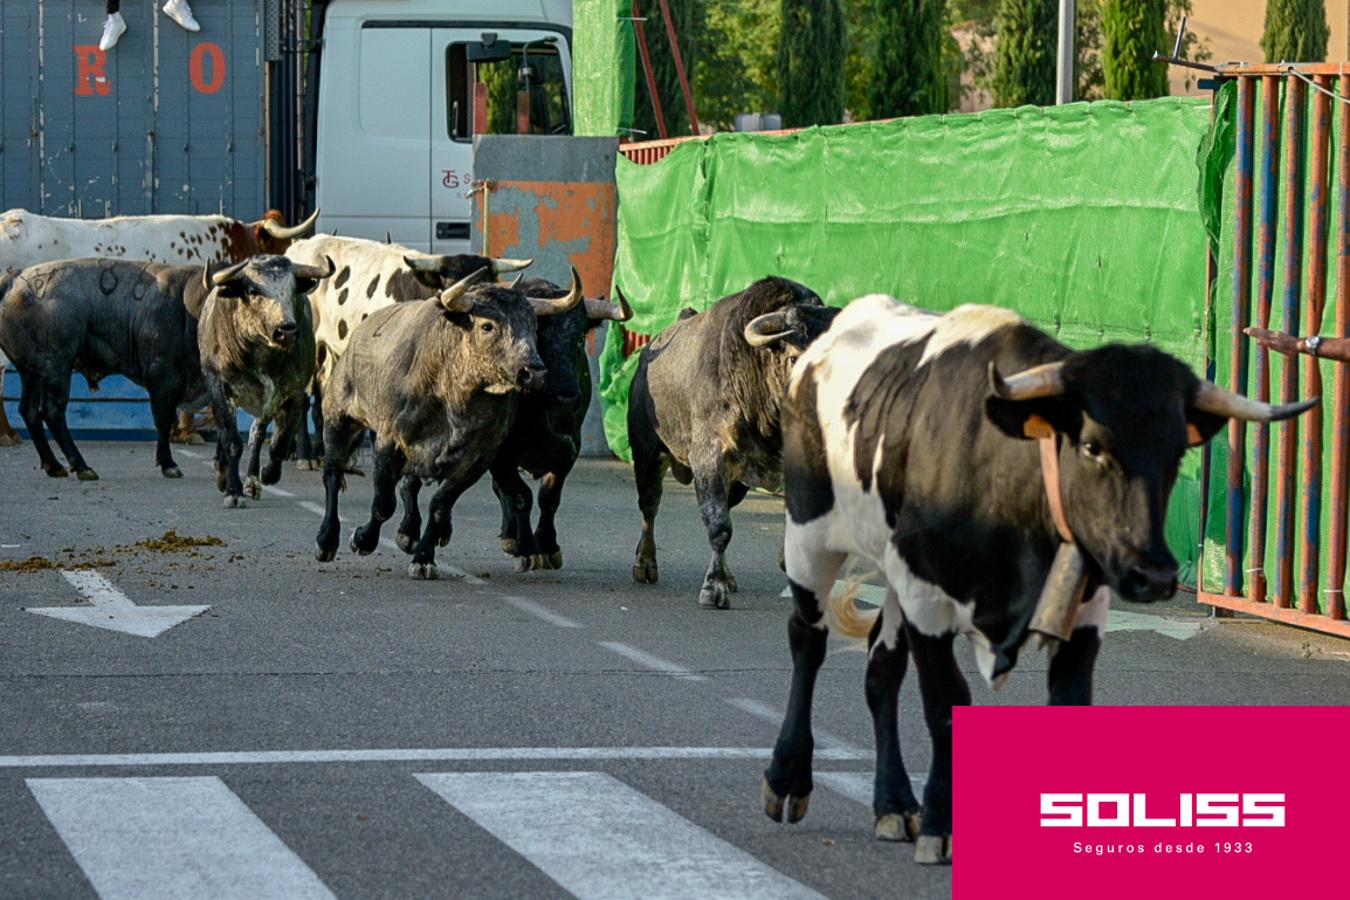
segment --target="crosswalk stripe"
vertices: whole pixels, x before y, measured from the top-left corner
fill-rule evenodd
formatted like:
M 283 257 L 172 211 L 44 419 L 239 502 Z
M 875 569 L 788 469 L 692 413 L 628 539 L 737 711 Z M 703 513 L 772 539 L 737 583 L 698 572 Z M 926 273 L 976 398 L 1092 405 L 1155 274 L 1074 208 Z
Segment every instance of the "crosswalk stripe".
M 612 900 L 703 897 L 746 898 L 817 898 L 821 896 L 604 772 L 549 772 L 418 773 L 421 782 L 581 900 Z
M 131 778 L 32 778 L 25 782 L 102 900 L 169 898 L 333 898 L 323 882 L 217 777 L 135 777 Z
M 818 771 L 813 774 L 813 780 L 846 798 L 871 807 L 873 802 L 874 776 L 873 772 L 822 772 Z M 921 797 L 926 781 L 926 774 L 910 774 L 909 779 L 917 794 Z

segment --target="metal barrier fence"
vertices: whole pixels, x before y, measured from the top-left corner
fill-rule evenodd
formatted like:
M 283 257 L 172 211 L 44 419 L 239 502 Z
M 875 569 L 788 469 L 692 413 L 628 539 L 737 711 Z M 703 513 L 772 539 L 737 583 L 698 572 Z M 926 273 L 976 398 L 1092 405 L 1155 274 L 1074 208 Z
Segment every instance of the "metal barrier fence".
M 1237 82 L 1235 177 L 1223 210 L 1233 209 L 1233 265 L 1229 375 L 1231 388 L 1265 401 L 1272 398 L 1272 354 L 1243 335 L 1246 326 L 1270 327 L 1277 288 L 1276 257 L 1282 256 L 1278 295 L 1280 328 L 1294 334 L 1323 334 L 1330 239 L 1337 238 L 1334 334 L 1350 335 L 1350 129 L 1344 114 L 1333 129 L 1332 103 L 1350 95 L 1350 75 L 1342 65 L 1266 65 L 1222 65 L 1218 76 Z M 1335 362 L 1330 393 L 1324 387 L 1320 362 L 1310 356 L 1286 364 L 1279 359 L 1278 400 L 1285 403 L 1300 396 L 1322 395 L 1323 404 L 1301 418 L 1273 425 L 1255 424 L 1249 444 L 1246 423 L 1231 421 L 1227 435 L 1223 585 L 1200 584 L 1201 603 L 1350 637 L 1343 587 L 1347 560 L 1347 508 L 1350 495 L 1350 368 Z M 1324 509 L 1324 413 L 1329 406 L 1331 418 L 1329 509 Z M 1337 212 L 1335 229 L 1330 228 L 1330 167 L 1333 138 L 1336 152 Z M 1267 558 L 1274 549 L 1274 572 L 1267 573 Z M 1328 518 L 1325 546 L 1322 519 Z

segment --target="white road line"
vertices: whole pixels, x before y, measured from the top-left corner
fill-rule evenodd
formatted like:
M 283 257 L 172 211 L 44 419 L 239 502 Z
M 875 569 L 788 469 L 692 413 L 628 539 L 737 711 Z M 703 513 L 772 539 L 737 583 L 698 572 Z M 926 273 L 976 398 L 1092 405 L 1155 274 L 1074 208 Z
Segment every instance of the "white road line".
M 27 785 L 102 900 L 161 898 L 333 898 L 332 894 L 317 877 L 222 781 L 213 777 L 170 777 L 166 778 L 107 778 L 27 779 Z
M 683 900 L 690 897 L 753 898 L 819 898 L 820 895 L 609 775 L 601 772 L 495 772 L 418 774 L 417 779 L 581 900 L 625 900 L 631 898 Z M 550 824 L 546 810 L 562 811 L 566 825 Z
M 562 615 L 555 613 L 541 604 L 516 596 L 505 596 L 504 600 L 511 605 L 552 625 L 563 628 L 582 628 L 580 624 Z
M 855 801 L 871 808 L 873 801 L 874 774 L 870 772 L 825 772 L 815 771 L 812 776 L 815 783 L 820 784 L 848 799 Z M 920 796 L 926 782 L 926 774 L 910 774 L 909 780 Z
M 644 667 L 656 671 L 664 673 L 683 680 L 696 681 L 708 681 L 707 677 L 693 672 L 687 668 L 655 656 L 626 644 L 618 642 L 601 641 L 599 645 Z
M 270 494 L 284 498 L 290 499 L 296 497 L 293 493 L 275 486 L 267 485 L 262 485 L 262 490 Z
M 176 451 L 185 456 L 196 459 L 204 459 L 203 455 L 193 451 L 181 448 Z
M 437 563 L 438 568 L 455 578 L 463 580 L 467 584 L 480 586 L 486 584 L 485 580 L 472 575 L 453 565 L 445 563 Z M 297 501 L 297 505 L 306 510 L 321 517 L 326 514 L 324 508 L 318 504 L 311 501 Z M 395 541 L 383 536 L 380 540 L 380 545 L 395 552 L 402 553 Z
M 784 712 L 761 702 L 750 698 L 727 698 L 726 702 L 732 706 L 750 715 L 780 726 L 784 718 Z M 813 725 L 812 734 L 817 744 L 824 746 L 831 746 L 841 748 L 852 748 L 853 744 L 836 735 Z
M 770 748 L 742 747 L 621 746 L 617 747 L 592 747 L 420 748 L 235 751 L 0 756 L 0 768 L 117 767 L 144 766 L 321 764 L 339 763 L 532 761 L 769 759 L 773 753 Z M 832 748 L 817 748 L 815 759 L 846 761 L 870 758 L 870 753 Z

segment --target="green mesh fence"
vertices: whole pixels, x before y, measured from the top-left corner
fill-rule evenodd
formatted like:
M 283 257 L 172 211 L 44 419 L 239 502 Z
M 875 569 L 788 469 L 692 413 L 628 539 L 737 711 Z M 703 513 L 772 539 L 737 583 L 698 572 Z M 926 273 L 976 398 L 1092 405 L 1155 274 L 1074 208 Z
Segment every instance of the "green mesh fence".
M 1209 125 L 1208 100 L 1168 98 L 1136 103 L 1105 102 L 916 118 L 843 127 L 814 128 L 790 135 L 724 134 L 680 145 L 663 161 L 642 167 L 619 158 L 616 176 L 620 198 L 616 279 L 636 308 L 629 329 L 652 335 L 671 323 L 684 305 L 701 309 L 759 277 L 776 274 L 802 281 L 837 306 L 873 291 L 942 311 L 968 301 L 1014 308 L 1071 346 L 1086 346 L 1107 341 L 1152 341 L 1201 371 L 1206 351 L 1205 232 L 1197 199 L 1196 153 Z M 622 358 L 622 329 L 612 327 L 600 364 L 608 444 L 627 460 L 626 400 L 637 357 Z M 1183 561 L 1197 559 L 1200 453 L 1186 457 L 1168 521 L 1168 540 Z
M 633 24 L 626 17 L 632 17 L 632 0 L 573 0 L 573 71 L 574 133 L 583 136 L 626 136 L 633 123 L 636 45 Z

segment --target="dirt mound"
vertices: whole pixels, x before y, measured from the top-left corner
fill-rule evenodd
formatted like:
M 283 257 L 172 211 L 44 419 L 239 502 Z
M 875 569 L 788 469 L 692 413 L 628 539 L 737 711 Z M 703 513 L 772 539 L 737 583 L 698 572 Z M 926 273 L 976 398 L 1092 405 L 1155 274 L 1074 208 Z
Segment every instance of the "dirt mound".
M 174 530 L 168 530 L 161 537 L 147 539 L 131 545 L 129 549 L 141 549 L 160 553 L 183 552 L 203 547 L 225 547 L 225 542 L 219 538 L 214 536 L 201 537 L 181 536 Z

